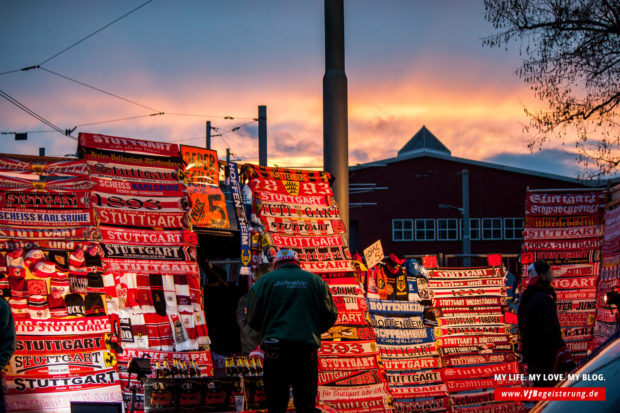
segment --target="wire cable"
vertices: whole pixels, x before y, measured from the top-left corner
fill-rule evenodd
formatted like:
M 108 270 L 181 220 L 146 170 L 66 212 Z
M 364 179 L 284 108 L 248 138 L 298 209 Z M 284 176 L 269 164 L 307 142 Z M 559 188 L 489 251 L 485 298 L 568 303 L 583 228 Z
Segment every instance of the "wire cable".
M 75 125 L 77 127 L 81 127 L 101 124 L 117 122 L 122 121 L 135 119 L 162 115 L 166 114 L 163 112 L 158 112 L 160 113 L 156 113 L 145 115 L 141 115 L 129 117 L 114 119 L 102 121 L 87 123 Z
M 76 140 L 78 139 L 70 135 L 75 129 L 71 130 L 63 130 L 29 108 L 6 93 L 0 89 L 0 97 L 1 97 L 13 104 L 25 112 L 29 114 L 53 129 L 57 132 L 72 139 Z
M 135 105 L 142 107 L 155 112 L 160 112 L 159 110 L 150 107 L 120 96 L 103 90 L 74 79 L 42 67 L 40 69 L 57 76 L 73 82 L 89 88 L 105 94 L 116 98 Z
M 244 117 L 225 115 L 211 115 L 197 114 L 193 114 L 177 113 L 167 112 L 166 115 L 183 116 L 197 117 L 206 118 L 219 118 L 228 120 L 241 119 L 245 120 L 250 119 L 256 121 L 258 120 L 255 118 L 248 117 Z
M 145 6 L 153 0 L 148 0 L 142 4 L 121 16 L 97 30 L 88 35 L 74 43 L 40 63 L 39 66 L 41 66 L 77 45 L 110 26 L 141 8 Z

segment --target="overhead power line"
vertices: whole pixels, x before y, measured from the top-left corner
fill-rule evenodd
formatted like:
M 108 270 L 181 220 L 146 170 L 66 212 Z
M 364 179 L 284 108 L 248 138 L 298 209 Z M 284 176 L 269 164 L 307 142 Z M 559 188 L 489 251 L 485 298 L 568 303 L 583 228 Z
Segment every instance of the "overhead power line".
M 76 140 L 78 139 L 70 135 L 76 128 L 63 130 L 46 119 L 29 108 L 6 93 L 0 89 L 0 97 L 1 97 L 13 104 L 25 112 L 29 114 L 53 129 L 57 132 L 72 139 Z

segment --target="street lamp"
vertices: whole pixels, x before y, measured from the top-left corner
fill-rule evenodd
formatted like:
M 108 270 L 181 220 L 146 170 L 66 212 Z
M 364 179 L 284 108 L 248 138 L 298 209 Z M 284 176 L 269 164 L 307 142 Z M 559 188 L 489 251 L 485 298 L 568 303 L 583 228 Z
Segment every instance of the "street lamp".
M 439 208 L 454 210 L 458 211 L 462 216 L 463 227 L 462 242 L 463 266 L 467 267 L 471 266 L 471 260 L 470 256 L 471 250 L 470 219 L 469 214 L 469 173 L 468 169 L 462 169 L 459 173 L 462 177 L 462 208 L 446 204 L 439 204 Z

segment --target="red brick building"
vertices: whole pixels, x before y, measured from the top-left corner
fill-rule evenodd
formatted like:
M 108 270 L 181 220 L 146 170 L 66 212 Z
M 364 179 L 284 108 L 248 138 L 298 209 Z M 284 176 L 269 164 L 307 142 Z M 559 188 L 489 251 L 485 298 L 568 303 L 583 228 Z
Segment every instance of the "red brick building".
M 526 188 L 536 189 L 563 188 L 583 188 L 588 186 L 572 178 L 524 169 L 454 157 L 451 153 L 426 127 L 422 127 L 398 152 L 397 157 L 350 167 L 350 250 L 360 252 L 374 242 L 380 239 L 385 253 L 415 256 L 426 254 L 443 254 L 440 259 L 445 258 L 444 265 L 461 265 L 460 257 L 450 257 L 462 254 L 462 213 L 456 208 L 446 209 L 445 205 L 462 208 L 462 171 L 467 169 L 469 185 L 469 213 L 471 225 L 471 254 L 499 253 L 517 255 L 521 247 Z M 516 259 L 511 259 L 510 270 L 516 271 Z M 471 265 L 482 264 L 473 257 Z

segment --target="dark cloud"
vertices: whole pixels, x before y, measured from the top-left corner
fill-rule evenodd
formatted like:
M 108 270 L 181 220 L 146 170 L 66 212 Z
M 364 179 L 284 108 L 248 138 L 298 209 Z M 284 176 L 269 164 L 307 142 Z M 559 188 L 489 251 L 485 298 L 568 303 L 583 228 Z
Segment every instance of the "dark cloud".
M 577 177 L 581 169 L 577 161 L 577 155 L 569 152 L 557 149 L 547 149 L 537 152 L 524 154 L 512 153 L 501 153 L 483 160 L 485 161 L 508 166 L 523 168 L 575 178 Z
M 358 149 L 357 149 L 350 151 L 349 162 L 350 164 L 354 164 L 361 163 L 369 161 L 370 157 L 368 153 L 366 151 Z

